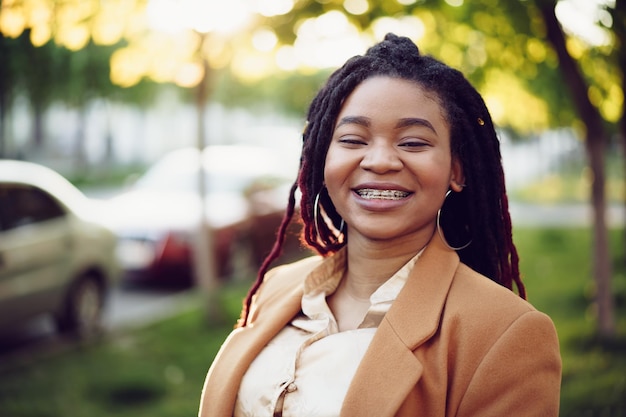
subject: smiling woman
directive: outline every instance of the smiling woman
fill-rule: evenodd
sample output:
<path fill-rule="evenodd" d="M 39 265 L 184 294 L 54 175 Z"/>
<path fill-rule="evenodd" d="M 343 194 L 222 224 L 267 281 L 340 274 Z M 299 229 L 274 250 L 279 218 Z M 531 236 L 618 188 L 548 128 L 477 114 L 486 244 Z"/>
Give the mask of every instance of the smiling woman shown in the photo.
<path fill-rule="evenodd" d="M 304 132 L 299 174 L 275 243 L 244 303 L 241 319 L 209 369 L 200 406 L 200 416 L 440 416 L 558 416 L 561 372 L 558 342 L 552 320 L 525 301 L 525 289 L 520 278 L 517 253 L 513 240 L 498 139 L 485 102 L 460 72 L 423 53 L 409 39 L 388 34 L 382 42 L 348 61 L 332 75 L 311 103 Z M 287 228 L 295 212 L 297 188 L 301 191 L 300 212 L 304 226 L 302 240 L 320 255 L 269 270 L 269 265 L 279 256 Z"/>

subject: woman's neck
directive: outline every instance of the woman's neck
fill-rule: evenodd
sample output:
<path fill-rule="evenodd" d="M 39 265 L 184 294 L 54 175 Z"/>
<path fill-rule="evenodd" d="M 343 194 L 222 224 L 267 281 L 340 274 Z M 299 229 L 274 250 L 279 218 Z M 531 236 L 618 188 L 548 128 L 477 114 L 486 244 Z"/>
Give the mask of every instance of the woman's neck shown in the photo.
<path fill-rule="evenodd" d="M 385 242 L 373 242 L 369 241 L 363 242 L 355 239 L 348 240 L 347 255 L 347 264 L 346 275 L 343 280 L 342 284 L 347 292 L 357 299 L 367 299 L 385 282 L 421 250 L 426 245 L 390 245 Z"/>
<path fill-rule="evenodd" d="M 333 313 L 340 331 L 356 329 L 364 318 L 370 306 L 370 298 L 373 293 L 423 248 L 404 244 L 395 248 L 387 243 L 378 244 L 370 242 L 364 245 L 357 239 L 348 240 L 347 255 L 347 267 L 343 278 L 335 292 L 327 298 L 328 304 Z"/>

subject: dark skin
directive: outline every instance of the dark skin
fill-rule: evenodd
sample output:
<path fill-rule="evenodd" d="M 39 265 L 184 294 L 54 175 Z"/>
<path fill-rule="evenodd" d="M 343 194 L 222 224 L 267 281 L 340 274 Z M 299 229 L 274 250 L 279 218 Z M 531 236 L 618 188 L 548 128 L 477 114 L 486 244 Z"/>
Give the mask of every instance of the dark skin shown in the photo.
<path fill-rule="evenodd" d="M 414 82 L 386 77 L 372 77 L 360 84 L 346 100 L 338 117 L 332 140 L 327 154 L 324 175 L 330 198 L 347 225 L 347 270 L 336 291 L 328 299 L 328 303 L 336 318 L 340 331 L 356 329 L 362 321 L 370 305 L 370 296 L 397 271 L 427 245 L 435 232 L 437 212 L 443 203 L 447 190 L 462 191 L 462 169 L 452 156 L 448 124 L 438 103 Z"/>

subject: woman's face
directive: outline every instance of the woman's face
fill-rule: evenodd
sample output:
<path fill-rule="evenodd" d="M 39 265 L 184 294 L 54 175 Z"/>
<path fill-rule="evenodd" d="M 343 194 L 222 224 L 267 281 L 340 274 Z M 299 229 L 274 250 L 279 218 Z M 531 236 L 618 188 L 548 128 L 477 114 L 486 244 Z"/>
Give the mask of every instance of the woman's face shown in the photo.
<path fill-rule="evenodd" d="M 461 191 L 463 179 L 461 166 L 451 156 L 449 125 L 438 102 L 417 84 L 406 80 L 387 77 L 373 77 L 362 82 L 346 100 L 339 114 L 326 158 L 324 177 L 329 194 L 337 210 L 348 226 L 350 242 L 362 238 L 372 241 L 398 242 L 409 241 L 422 246 L 429 241 L 434 231 L 437 212 L 443 203 L 447 190 Z"/>

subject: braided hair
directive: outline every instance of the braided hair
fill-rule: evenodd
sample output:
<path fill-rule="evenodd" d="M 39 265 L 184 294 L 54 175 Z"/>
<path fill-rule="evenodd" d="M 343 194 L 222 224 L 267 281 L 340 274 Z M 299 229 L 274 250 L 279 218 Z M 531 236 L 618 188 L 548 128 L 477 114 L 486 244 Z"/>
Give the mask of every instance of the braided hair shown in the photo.
<path fill-rule="evenodd" d="M 470 245 L 458 250 L 461 261 L 476 271 L 511 290 L 516 286 L 520 297 L 526 298 L 525 289 L 520 277 L 518 254 L 512 239 L 512 230 L 498 138 L 489 113 L 481 96 L 460 71 L 456 70 L 429 56 L 421 54 L 417 46 L 408 38 L 387 34 L 384 40 L 370 48 L 365 55 L 353 57 L 332 74 L 311 103 L 303 136 L 303 144 L 298 178 L 292 187 L 288 206 L 272 250 L 262 265 L 245 301 L 239 325 L 244 326 L 251 301 L 271 263 L 280 255 L 286 231 L 295 211 L 295 193 L 298 187 L 301 192 L 300 210 L 303 223 L 302 240 L 324 257 L 334 253 L 347 243 L 338 232 L 342 220 L 324 188 L 324 165 L 337 117 L 346 98 L 367 78 L 382 76 L 406 80 L 416 83 L 436 98 L 449 125 L 452 156 L 459 161 L 463 169 L 466 187 L 461 193 L 451 193 L 444 203 L 446 215 L 439 221 L 448 242 L 471 241 Z M 332 227 L 324 221 L 315 222 L 316 203 L 331 223 Z"/>

